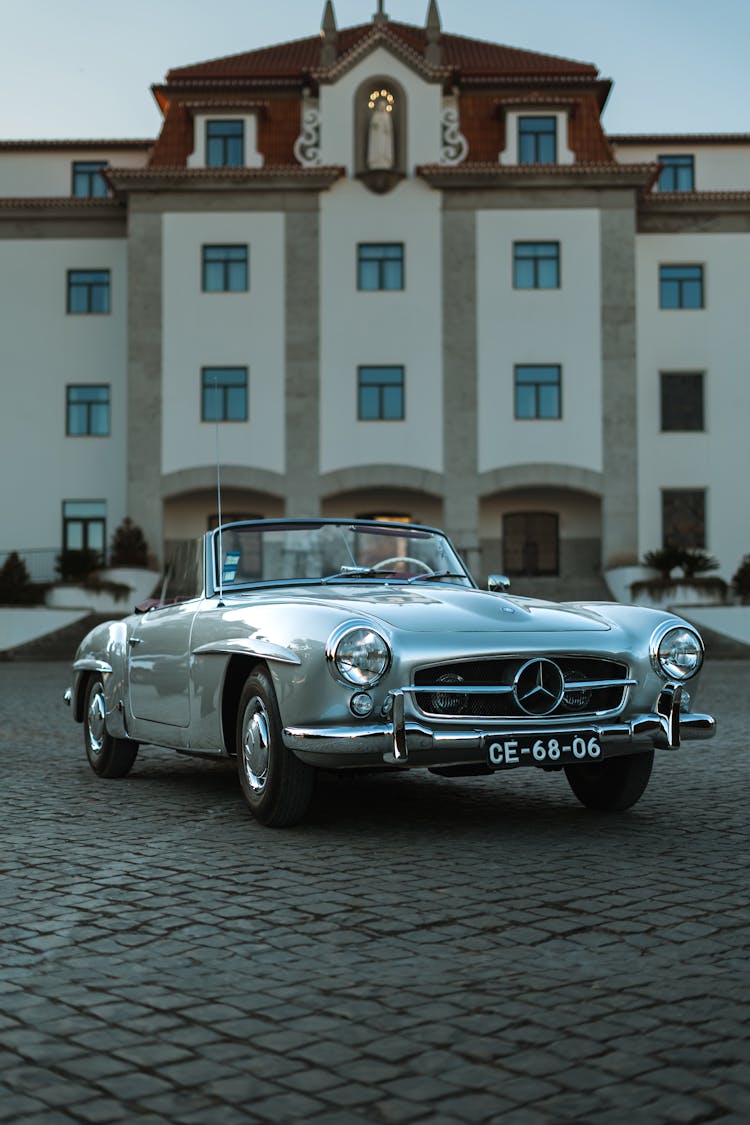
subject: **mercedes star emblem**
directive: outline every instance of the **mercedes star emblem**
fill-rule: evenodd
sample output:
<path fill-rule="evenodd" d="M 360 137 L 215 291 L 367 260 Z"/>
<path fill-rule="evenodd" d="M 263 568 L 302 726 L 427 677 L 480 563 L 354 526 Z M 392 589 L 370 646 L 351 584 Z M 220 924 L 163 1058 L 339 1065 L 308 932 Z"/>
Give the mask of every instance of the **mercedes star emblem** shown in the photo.
<path fill-rule="evenodd" d="M 565 680 L 560 668 L 553 661 L 543 658 L 535 658 L 524 663 L 515 676 L 513 687 L 514 697 L 519 707 L 529 715 L 540 716 L 552 713 L 560 703 L 565 691 Z"/>

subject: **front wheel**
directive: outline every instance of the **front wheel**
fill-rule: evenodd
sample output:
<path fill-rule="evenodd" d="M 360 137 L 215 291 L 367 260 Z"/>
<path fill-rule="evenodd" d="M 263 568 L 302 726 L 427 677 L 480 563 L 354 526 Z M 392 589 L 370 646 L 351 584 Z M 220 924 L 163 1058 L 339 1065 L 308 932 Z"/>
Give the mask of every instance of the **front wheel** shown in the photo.
<path fill-rule="evenodd" d="M 572 791 L 582 804 L 589 808 L 602 811 L 623 811 L 631 807 L 639 800 L 646 788 L 651 774 L 654 754 L 652 750 L 642 753 L 609 759 L 599 763 L 589 764 L 578 764 L 565 766 L 565 773 Z"/>
<path fill-rule="evenodd" d="M 297 759 L 283 744 L 279 711 L 273 686 L 265 670 L 257 669 L 246 680 L 240 700 L 237 722 L 237 761 L 240 784 L 249 808 L 258 821 L 266 826 L 284 827 L 296 824 L 303 819 L 311 801 L 314 784 L 314 770 Z"/>
<path fill-rule="evenodd" d="M 98 776 L 111 779 L 124 777 L 128 774 L 137 756 L 138 744 L 128 740 L 113 738 L 106 729 L 106 712 L 104 688 L 102 681 L 98 676 L 92 676 L 88 682 L 84 710 L 84 741 L 87 758 L 92 769 Z"/>

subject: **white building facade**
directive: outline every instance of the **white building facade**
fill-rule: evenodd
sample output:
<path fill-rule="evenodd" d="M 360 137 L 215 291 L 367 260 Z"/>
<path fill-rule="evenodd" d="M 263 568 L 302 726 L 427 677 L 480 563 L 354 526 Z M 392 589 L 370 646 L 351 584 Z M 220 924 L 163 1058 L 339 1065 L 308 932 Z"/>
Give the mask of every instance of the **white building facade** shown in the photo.
<path fill-rule="evenodd" d="M 2 374 L 0 559 L 15 549 L 41 571 L 62 549 L 105 549 L 124 517 L 137 522 L 156 557 L 215 522 L 218 446 L 224 516 L 394 515 L 445 526 L 479 577 L 495 570 L 521 576 L 527 589 L 553 583 L 570 596 L 596 594 L 603 574 L 671 541 L 709 550 L 728 579 L 750 547 L 750 503 L 747 499 L 750 324 L 745 278 L 750 256 L 750 136 L 606 137 L 599 119 L 611 86 L 593 66 L 458 37 L 444 32 L 433 0 L 424 28 L 397 23 L 380 13 L 367 25 L 339 30 L 328 2 L 320 36 L 172 71 L 154 92 L 165 119 L 158 139 L 126 142 L 0 142 L 0 370 Z"/>

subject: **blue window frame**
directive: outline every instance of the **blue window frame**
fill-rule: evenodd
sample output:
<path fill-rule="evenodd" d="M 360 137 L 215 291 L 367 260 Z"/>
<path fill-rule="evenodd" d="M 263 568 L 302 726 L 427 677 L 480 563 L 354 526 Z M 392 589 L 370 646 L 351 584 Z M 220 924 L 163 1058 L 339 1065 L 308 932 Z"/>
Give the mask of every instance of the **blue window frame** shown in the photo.
<path fill-rule="evenodd" d="M 555 164 L 557 159 L 557 119 L 553 116 L 521 116 L 518 120 L 518 164 Z"/>
<path fill-rule="evenodd" d="M 662 192 L 692 192 L 694 188 L 694 157 L 690 155 L 662 155 L 657 158 L 663 166 L 658 178 L 658 190 Z"/>
<path fill-rule="evenodd" d="M 214 120 L 206 122 L 206 167 L 242 167 L 244 163 L 244 122 L 237 120 Z"/>
<path fill-rule="evenodd" d="M 404 289 L 404 247 L 402 243 L 359 243 L 358 248 L 358 289 L 365 291 L 395 291 Z"/>
<path fill-rule="evenodd" d="M 699 309 L 704 307 L 704 288 L 703 265 L 661 265 L 659 269 L 659 306 L 663 309 Z"/>
<path fill-rule="evenodd" d="M 248 245 L 204 245 L 202 257 L 202 287 L 204 292 L 240 292 L 249 290 Z"/>
<path fill-rule="evenodd" d="M 514 247 L 513 284 L 516 289 L 553 289 L 560 287 L 560 248 L 558 242 L 515 242 Z"/>
<path fill-rule="evenodd" d="M 358 418 L 363 421 L 378 420 L 394 421 L 403 420 L 405 416 L 404 401 L 404 366 L 359 366 L 358 371 Z"/>
<path fill-rule="evenodd" d="M 110 270 L 68 270 L 67 275 L 67 313 L 72 314 L 108 314 L 110 310 Z"/>
<path fill-rule="evenodd" d="M 246 421 L 248 417 L 248 368 L 243 366 L 235 367 L 202 367 L 202 383 L 201 392 L 202 400 L 201 417 L 203 422 L 239 422 Z"/>
<path fill-rule="evenodd" d="M 519 420 L 552 420 L 561 418 L 561 366 L 557 364 L 533 365 L 516 365 L 514 369 L 515 418 Z"/>
<path fill-rule="evenodd" d="M 66 435 L 71 436 L 107 436 L 110 432 L 110 387 L 106 385 L 68 385 L 66 389 Z"/>
<path fill-rule="evenodd" d="M 72 196 L 80 198 L 99 198 L 108 196 L 108 187 L 101 174 L 106 165 L 106 161 L 74 161 L 72 167 Z"/>

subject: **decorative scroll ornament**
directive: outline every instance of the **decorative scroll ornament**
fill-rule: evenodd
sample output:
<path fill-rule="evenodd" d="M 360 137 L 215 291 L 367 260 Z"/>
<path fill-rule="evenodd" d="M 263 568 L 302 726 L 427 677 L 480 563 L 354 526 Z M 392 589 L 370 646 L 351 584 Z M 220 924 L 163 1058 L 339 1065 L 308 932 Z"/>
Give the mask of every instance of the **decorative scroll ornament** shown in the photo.
<path fill-rule="evenodd" d="M 321 116 L 317 107 L 308 106 L 303 110 L 301 123 L 302 131 L 295 142 L 294 147 L 294 155 L 302 166 L 308 168 L 320 166 L 322 162 L 320 148 L 320 136 Z"/>
<path fill-rule="evenodd" d="M 459 111 L 455 104 L 449 103 L 444 105 L 441 117 L 441 146 L 440 163 L 444 165 L 460 165 L 465 159 L 469 150 L 468 142 L 460 131 Z"/>

